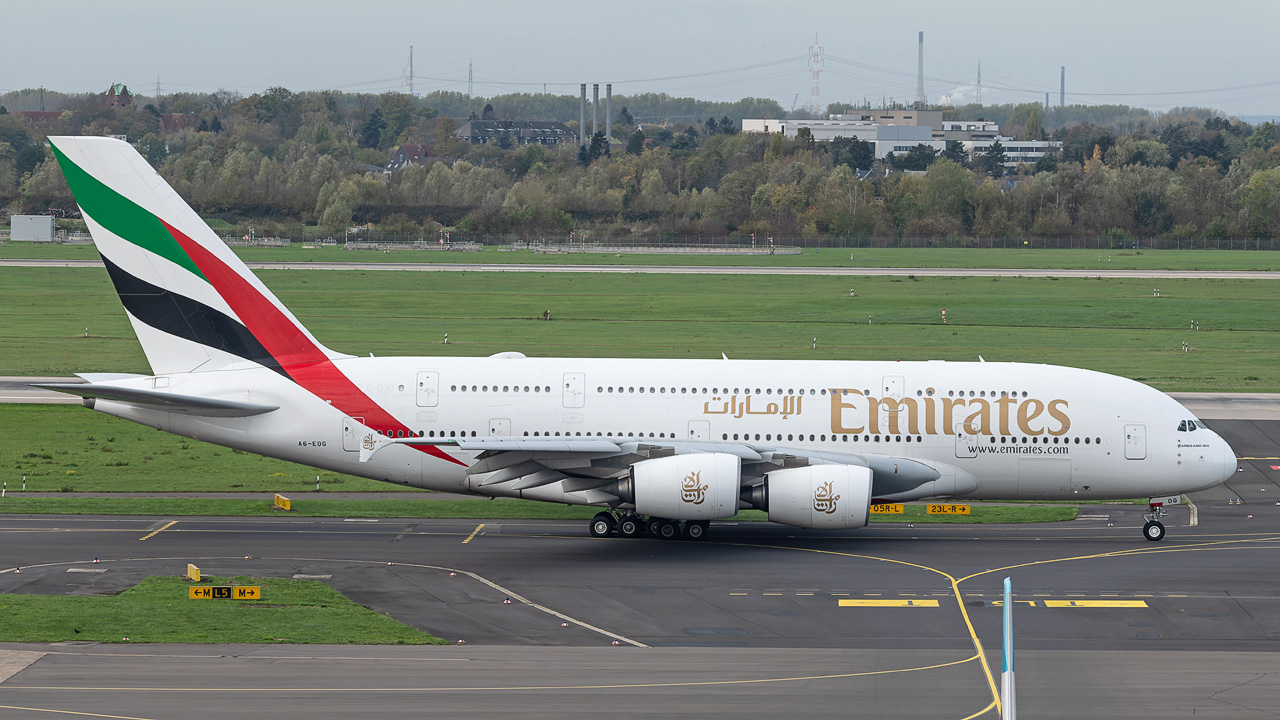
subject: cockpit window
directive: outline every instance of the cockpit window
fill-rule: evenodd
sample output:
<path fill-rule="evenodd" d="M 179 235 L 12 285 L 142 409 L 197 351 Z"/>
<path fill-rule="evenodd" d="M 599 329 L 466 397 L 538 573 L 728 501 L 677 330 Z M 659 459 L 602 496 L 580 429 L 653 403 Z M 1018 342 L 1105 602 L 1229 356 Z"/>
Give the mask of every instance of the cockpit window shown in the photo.
<path fill-rule="evenodd" d="M 1179 425 L 1177 429 L 1180 432 L 1186 432 L 1188 428 L 1187 425 L 1188 425 L 1187 421 L 1183 420 Z"/>
<path fill-rule="evenodd" d="M 1208 429 L 1207 425 L 1203 422 L 1198 420 L 1189 421 L 1195 424 L 1193 428 Z"/>

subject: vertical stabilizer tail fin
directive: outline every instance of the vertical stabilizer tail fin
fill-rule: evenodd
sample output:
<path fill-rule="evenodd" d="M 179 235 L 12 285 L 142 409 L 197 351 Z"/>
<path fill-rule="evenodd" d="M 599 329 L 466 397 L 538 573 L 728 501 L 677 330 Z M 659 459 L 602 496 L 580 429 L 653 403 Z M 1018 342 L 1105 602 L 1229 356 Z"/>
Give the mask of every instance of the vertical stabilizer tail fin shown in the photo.
<path fill-rule="evenodd" d="M 131 145 L 119 140 L 102 137 L 49 137 L 51 146 L 155 374 L 263 366 L 287 374 L 294 368 L 344 356 L 324 348 Z"/>

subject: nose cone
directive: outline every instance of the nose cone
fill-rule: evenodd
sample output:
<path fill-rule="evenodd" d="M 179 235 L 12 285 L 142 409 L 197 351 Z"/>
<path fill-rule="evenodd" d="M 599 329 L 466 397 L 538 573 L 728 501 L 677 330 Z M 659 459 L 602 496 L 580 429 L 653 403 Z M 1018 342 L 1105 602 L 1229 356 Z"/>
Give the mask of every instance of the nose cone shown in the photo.
<path fill-rule="evenodd" d="M 1222 451 L 1221 468 L 1222 475 L 1219 483 L 1225 482 L 1235 475 L 1237 471 L 1237 459 L 1233 450 L 1227 442 L 1219 437 L 1218 442 Z"/>

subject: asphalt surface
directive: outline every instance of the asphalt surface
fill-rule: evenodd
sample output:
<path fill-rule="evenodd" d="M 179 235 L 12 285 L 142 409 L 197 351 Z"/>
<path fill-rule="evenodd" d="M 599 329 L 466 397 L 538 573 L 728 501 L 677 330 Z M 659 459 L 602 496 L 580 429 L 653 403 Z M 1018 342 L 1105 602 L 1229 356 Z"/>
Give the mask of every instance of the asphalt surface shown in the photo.
<path fill-rule="evenodd" d="M 353 262 L 245 262 L 253 270 L 303 270 L 456 272 L 590 273 L 751 275 L 867 276 L 895 276 L 910 275 L 940 277 L 1032 277 L 1087 278 L 1095 277 L 1173 279 L 1280 279 L 1280 271 L 1193 270 L 1144 270 L 1099 268 L 1095 269 L 1037 269 L 829 267 L 646 265 L 579 265 L 541 264 Z M 8 259 L 0 261 L 0 266 L 23 267 L 102 267 L 101 261 L 83 260 Z"/>
<path fill-rule="evenodd" d="M 188 561 L 215 575 L 314 576 L 373 609 L 462 645 L 442 647 L 168 646 L 129 644 L 0 645 L 0 710 L 4 718 L 43 718 L 54 712 L 135 718 L 214 718 L 247 706 L 258 716 L 309 718 L 429 712 L 450 718 L 694 715 L 775 716 L 802 710 L 806 716 L 967 718 L 990 707 L 999 678 L 1000 584 L 1007 575 L 1014 583 L 1019 709 L 1028 717 L 1260 717 L 1280 711 L 1280 508 L 1280 421 L 1211 421 L 1240 454 L 1242 471 L 1228 484 L 1194 496 L 1195 507 L 1174 508 L 1163 543 L 1140 540 L 1141 507 L 1088 505 L 1075 522 L 1029 526 L 894 525 L 837 533 L 798 530 L 765 524 L 716 524 L 704 543 L 590 538 L 580 521 L 0 516 L 0 593 L 113 594 L 152 574 L 182 574 Z"/>

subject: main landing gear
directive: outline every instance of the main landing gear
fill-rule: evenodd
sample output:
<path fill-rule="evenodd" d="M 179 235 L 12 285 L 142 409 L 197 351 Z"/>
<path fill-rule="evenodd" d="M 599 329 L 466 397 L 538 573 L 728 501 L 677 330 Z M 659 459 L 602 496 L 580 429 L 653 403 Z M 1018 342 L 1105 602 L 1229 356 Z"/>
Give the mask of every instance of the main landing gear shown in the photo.
<path fill-rule="evenodd" d="M 1161 541 L 1165 536 L 1165 527 L 1159 520 L 1168 515 L 1162 504 L 1150 504 L 1148 513 L 1144 515 L 1145 523 L 1143 529 L 1143 534 L 1146 539 L 1150 541 Z"/>
<path fill-rule="evenodd" d="M 704 538 L 709 528 L 709 521 L 682 521 L 643 517 L 632 513 L 620 512 L 600 512 L 592 518 L 589 527 L 591 537 L 604 538 L 616 534 L 629 538 L 641 537 L 646 533 L 664 540 L 679 539 L 700 540 Z"/>

